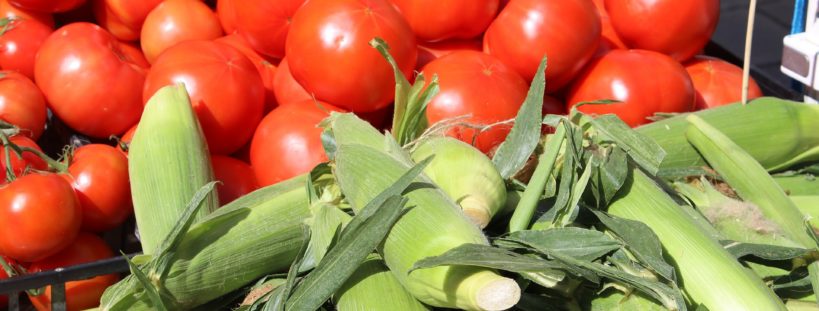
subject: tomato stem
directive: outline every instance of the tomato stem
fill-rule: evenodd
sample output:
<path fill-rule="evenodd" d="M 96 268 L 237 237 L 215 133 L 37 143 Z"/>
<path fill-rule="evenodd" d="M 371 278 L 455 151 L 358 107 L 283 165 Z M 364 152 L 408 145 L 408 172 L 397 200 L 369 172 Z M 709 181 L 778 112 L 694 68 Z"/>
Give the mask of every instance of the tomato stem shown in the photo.
<path fill-rule="evenodd" d="M 24 146 L 20 146 L 19 149 L 24 152 L 29 152 L 34 154 L 45 161 L 51 168 L 59 172 L 63 172 L 67 171 L 68 165 L 65 163 L 56 160 L 50 157 L 41 151 L 34 148 Z"/>
<path fill-rule="evenodd" d="M 5 159 L 6 181 L 9 183 L 13 182 L 16 178 L 12 167 L 11 156 L 11 143 L 8 138 L 8 137 L 4 131 L 0 131 L 0 140 L 2 143 L 4 154 Z"/>

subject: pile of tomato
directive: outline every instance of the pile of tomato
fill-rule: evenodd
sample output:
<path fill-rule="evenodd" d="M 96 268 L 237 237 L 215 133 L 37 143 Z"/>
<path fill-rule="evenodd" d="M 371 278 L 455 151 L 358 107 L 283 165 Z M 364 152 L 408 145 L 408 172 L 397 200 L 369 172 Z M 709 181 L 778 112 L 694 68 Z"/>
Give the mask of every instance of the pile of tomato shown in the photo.
<path fill-rule="evenodd" d="M 654 114 L 684 112 L 730 103 L 740 99 L 741 68 L 701 54 L 719 19 L 719 0 L 245 0 L 139 0 L 0 0 L 0 123 L 0 253 L 17 273 L 29 273 L 98 260 L 115 254 L 98 235 L 122 225 L 132 214 L 126 145 L 136 128 L 145 102 L 162 86 L 184 82 L 208 144 L 216 178 L 224 182 L 217 191 L 223 204 L 257 188 L 304 173 L 325 159 L 317 124 L 332 111 L 353 112 L 382 130 L 391 124 L 395 81 L 392 66 L 367 42 L 376 37 L 385 40 L 396 65 L 410 80 L 422 71 L 428 84 L 435 76 L 441 88 L 425 111 L 429 123 L 459 121 L 446 132 L 491 154 L 508 133 L 542 57 L 547 56 L 545 112 L 561 114 L 577 103 L 602 99 L 617 100 L 611 105 L 584 105 L 578 109 L 591 113 L 615 113 L 631 126 L 647 123 Z M 114 275 L 68 283 L 69 311 L 95 306 L 103 289 L 118 279 Z M 60 156 L 42 153 L 44 131 L 53 131 L 62 124 L 91 144 L 68 146 Z M 47 308 L 49 293 L 31 297 L 38 309 Z M 750 98 L 763 95 L 755 83 L 751 84 Z"/>

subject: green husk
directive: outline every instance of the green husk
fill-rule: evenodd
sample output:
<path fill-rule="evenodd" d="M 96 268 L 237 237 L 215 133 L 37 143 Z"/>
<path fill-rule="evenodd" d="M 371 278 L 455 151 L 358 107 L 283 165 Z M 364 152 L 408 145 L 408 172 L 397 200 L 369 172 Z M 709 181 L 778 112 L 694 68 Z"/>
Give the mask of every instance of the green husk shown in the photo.
<path fill-rule="evenodd" d="M 779 186 L 790 196 L 819 196 L 819 179 L 812 175 L 794 175 L 790 176 L 774 176 L 774 179 Z"/>
<path fill-rule="evenodd" d="M 769 97 L 762 97 L 745 104 L 737 103 L 687 114 L 683 114 L 642 126 L 636 129 L 640 133 L 651 138 L 661 146 L 668 153 L 661 165 L 661 175 L 676 175 L 687 170 L 700 168 L 707 163 L 687 141 L 684 134 L 688 124 L 685 118 L 689 115 L 697 115 L 716 128 L 745 150 L 768 171 L 777 171 L 804 162 L 819 160 L 819 116 L 819 106 L 807 104 Z"/>
<path fill-rule="evenodd" d="M 367 311 L 371 310 L 416 311 L 430 310 L 408 293 L 384 264 L 381 258 L 376 254 L 372 254 L 364 261 L 336 294 L 334 300 L 338 311 Z"/>
<path fill-rule="evenodd" d="M 201 187 L 214 179 L 206 143 L 184 86 L 182 84 L 163 87 L 156 92 L 146 104 L 139 125 L 129 146 L 129 172 L 134 211 L 143 252 L 152 255 L 174 225 L 190 199 Z M 210 196 L 205 205 L 196 215 L 195 219 L 201 219 L 219 207 L 217 196 Z"/>

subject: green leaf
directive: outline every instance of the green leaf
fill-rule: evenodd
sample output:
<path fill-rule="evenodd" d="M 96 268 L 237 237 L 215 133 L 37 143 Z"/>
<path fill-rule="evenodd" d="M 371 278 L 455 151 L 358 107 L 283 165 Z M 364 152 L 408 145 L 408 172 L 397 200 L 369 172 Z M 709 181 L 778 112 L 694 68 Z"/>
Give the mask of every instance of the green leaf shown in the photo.
<path fill-rule="evenodd" d="M 596 201 L 598 208 L 603 208 L 610 202 L 623 185 L 628 176 L 628 171 L 629 165 L 626 152 L 619 148 L 610 148 L 605 156 L 599 156 L 595 155 L 594 157 L 602 157 L 598 160 L 602 162 L 595 166 L 591 180 L 591 189 Z"/>
<path fill-rule="evenodd" d="M 344 226 L 349 223 L 352 217 L 331 204 L 323 203 L 319 202 L 310 208 L 313 215 L 308 221 L 311 232 L 311 236 L 305 258 L 299 270 L 301 272 L 309 270 L 316 266 L 322 259 L 332 244 L 338 240 L 339 234 Z"/>
<path fill-rule="evenodd" d="M 502 239 L 514 241 L 541 249 L 558 252 L 586 261 L 591 261 L 596 259 L 621 247 L 621 243 L 615 240 L 601 232 L 593 230 L 571 227 L 564 228 L 555 228 L 535 231 L 531 230 L 519 231 L 513 233 Z"/>
<path fill-rule="evenodd" d="M 476 244 L 463 244 L 440 255 L 432 257 L 428 257 L 420 260 L 415 263 L 409 272 L 419 269 L 450 265 L 477 266 L 513 272 L 536 272 L 561 268 L 562 265 L 542 259 L 522 255 L 503 249 L 486 245 Z"/>
<path fill-rule="evenodd" d="M 408 200 L 399 196 L 391 196 L 375 212 L 352 231 L 344 234 L 341 240 L 327 254 L 318 266 L 306 276 L 301 284 L 297 287 L 287 303 L 287 310 L 299 310 L 312 311 L 318 309 L 353 273 L 364 260 L 381 242 L 402 214 L 404 205 Z"/>
<path fill-rule="evenodd" d="M 129 266 L 130 271 L 142 286 L 145 292 L 148 296 L 154 307 L 159 311 L 164 311 L 168 310 L 158 290 L 152 282 L 148 278 L 128 257 L 123 254 Z"/>
<path fill-rule="evenodd" d="M 593 170 L 593 166 L 587 163 L 584 168 L 583 172 L 573 187 L 571 192 L 569 204 L 563 210 L 559 210 L 559 214 L 555 224 L 559 227 L 565 227 L 574 222 L 579 212 L 579 203 L 586 189 Z"/>
<path fill-rule="evenodd" d="M 641 222 L 626 219 L 613 216 L 601 211 L 591 210 L 601 222 L 624 242 L 626 247 L 639 261 L 658 274 L 668 280 L 675 281 L 674 268 L 663 260 L 662 249 L 662 245 L 658 238 L 648 226 Z"/>
<path fill-rule="evenodd" d="M 767 260 L 788 260 L 808 255 L 812 250 L 801 248 L 789 247 L 774 245 L 743 243 L 732 241 L 720 241 L 726 250 L 738 259 L 747 256 L 752 256 Z"/>
<path fill-rule="evenodd" d="M 337 150 L 338 146 L 337 145 L 334 137 L 331 130 L 327 129 L 323 129 L 320 137 L 324 151 L 330 161 L 335 160 L 335 154 Z"/>
<path fill-rule="evenodd" d="M 656 174 L 659 170 L 660 164 L 665 156 L 666 152 L 655 142 L 649 138 L 638 133 L 632 129 L 621 120 L 614 115 L 603 115 L 591 121 L 595 129 L 604 136 L 604 139 L 609 140 L 615 143 L 621 148 L 641 167 L 652 175 Z"/>
<path fill-rule="evenodd" d="M 281 286 L 274 290 L 267 302 L 264 305 L 263 311 L 284 311 L 286 306 L 286 302 L 294 288 L 295 288 L 299 273 L 299 269 L 302 265 L 306 255 L 310 239 L 311 229 L 307 226 L 302 224 L 302 229 L 305 239 L 301 246 L 299 251 L 294 261 L 291 265 L 287 275 L 285 285 Z"/>
<path fill-rule="evenodd" d="M 515 175 L 525 164 L 529 159 L 530 155 L 534 152 L 538 144 L 541 132 L 541 122 L 543 100 L 545 89 L 545 80 L 546 56 L 541 61 L 526 98 L 515 119 L 515 123 L 507 137 L 499 146 L 492 160 L 503 178 L 508 179 Z"/>

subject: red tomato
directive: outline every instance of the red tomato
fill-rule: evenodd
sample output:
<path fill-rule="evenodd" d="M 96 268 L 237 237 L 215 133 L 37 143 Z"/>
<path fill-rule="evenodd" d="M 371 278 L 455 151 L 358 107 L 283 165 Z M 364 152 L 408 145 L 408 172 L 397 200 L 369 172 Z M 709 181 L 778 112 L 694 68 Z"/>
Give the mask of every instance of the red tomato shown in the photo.
<path fill-rule="evenodd" d="M 291 21 L 298 10 L 305 2 L 305 0 L 282 0 L 272 1 L 257 0 L 253 1 L 243 1 L 235 3 L 233 7 L 235 16 L 234 21 L 237 33 L 243 36 L 256 51 L 268 57 L 276 58 L 280 58 L 284 57 L 285 51 L 285 43 L 291 23 Z"/>
<path fill-rule="evenodd" d="M 47 38 L 39 50 L 35 63 L 35 80 L 45 96 L 52 112 L 74 130 L 86 135 L 99 138 L 106 138 L 112 135 L 122 133 L 138 121 L 143 107 L 140 96 L 147 70 L 143 65 L 146 61 L 132 52 L 130 46 L 120 43 L 104 29 L 89 23 L 73 23 L 60 28 Z"/>
<path fill-rule="evenodd" d="M 84 0 L 8 0 L 13 6 L 34 12 L 43 12 L 48 13 L 65 12 L 79 7 L 86 2 Z"/>
<path fill-rule="evenodd" d="M 605 9 L 604 0 L 593 0 L 593 2 L 601 19 L 601 40 L 597 54 L 601 55 L 610 50 L 617 49 L 629 49 L 622 41 L 617 34 L 612 25 L 610 17 Z"/>
<path fill-rule="evenodd" d="M 484 37 L 484 51 L 496 57 L 515 70 L 527 81 L 532 80 L 542 58 L 546 55 L 548 64 L 546 71 L 546 90 L 551 93 L 560 89 L 569 83 L 593 55 L 600 40 L 601 28 L 600 19 L 592 2 L 587 0 L 516 0 L 510 2 L 488 28 Z"/>
<path fill-rule="evenodd" d="M 695 97 L 692 82 L 682 65 L 667 55 L 651 51 L 641 50 L 613 50 L 593 61 L 578 77 L 569 90 L 567 103 L 570 107 L 580 102 L 610 99 L 622 101 L 622 103 L 603 105 L 585 105 L 578 108 L 582 112 L 596 114 L 614 113 L 630 126 L 635 127 L 649 122 L 648 118 L 659 112 L 674 113 L 692 111 Z"/>
<path fill-rule="evenodd" d="M 239 50 L 241 52 L 254 64 L 262 79 L 265 88 L 264 103 L 264 111 L 267 112 L 278 106 L 274 90 L 274 81 L 277 69 L 276 65 L 275 65 L 254 51 L 243 37 L 237 34 L 233 34 L 217 39 L 216 41 L 228 44 Z"/>
<path fill-rule="evenodd" d="M 419 0 L 391 0 L 409 23 L 417 38 L 422 41 L 438 41 L 455 38 L 464 39 L 473 38 L 482 34 L 492 21 L 498 10 L 500 0 L 463 0 L 459 1 Z"/>
<path fill-rule="evenodd" d="M 387 106 L 393 100 L 395 83 L 393 70 L 379 52 L 367 43 L 376 37 L 382 38 L 390 47 L 390 51 L 404 75 L 411 76 L 417 57 L 417 50 L 414 36 L 408 24 L 387 0 L 311 0 L 304 4 L 294 17 L 287 37 L 286 48 L 287 55 L 295 56 L 289 59 L 290 70 L 297 81 L 320 100 L 356 112 L 374 111 Z"/>
<path fill-rule="evenodd" d="M 49 167 L 46 162 L 36 155 L 30 152 L 23 152 L 22 159 L 13 152 L 10 153 L 11 161 L 11 166 L 15 176 L 19 176 L 30 169 L 35 170 L 45 170 Z M 42 151 L 38 145 L 33 140 L 26 136 L 21 135 L 17 135 L 9 138 L 10 142 L 20 147 L 26 147 Z M 0 179 L 0 185 L 4 184 L 8 177 L 5 169 L 9 166 L 5 156 L 5 148 L 0 144 Z"/>
<path fill-rule="evenodd" d="M 0 17 L 6 17 L 10 18 L 14 17 L 18 18 L 22 20 L 35 20 L 44 25 L 50 28 L 54 27 L 55 23 L 52 15 L 48 13 L 37 12 L 33 12 L 22 9 L 10 4 L 8 0 L 0 0 Z"/>
<path fill-rule="evenodd" d="M 252 139 L 250 154 L 252 166 L 260 186 L 267 186 L 308 172 L 316 165 L 327 160 L 321 141 L 322 129 L 316 126 L 329 115 L 329 111 L 342 111 L 326 103 L 309 100 L 304 102 L 280 106 L 268 113 L 259 125 Z"/>
<path fill-rule="evenodd" d="M 437 58 L 451 53 L 457 51 L 465 50 L 482 51 L 482 44 L 481 40 L 449 40 L 432 43 L 428 42 L 418 44 L 418 55 L 416 65 L 416 69 L 421 69 L 428 63 Z"/>
<path fill-rule="evenodd" d="M 35 140 L 39 138 L 44 129 L 47 115 L 45 98 L 37 86 L 28 78 L 19 73 L 11 71 L 0 71 L 0 120 L 2 120 L 15 125 L 21 129 L 21 133 Z"/>
<path fill-rule="evenodd" d="M 566 106 L 564 102 L 556 98 L 551 96 L 545 95 L 543 100 L 542 113 L 544 116 L 548 114 L 563 115 L 567 115 L 567 111 Z"/>
<path fill-rule="evenodd" d="M 103 239 L 88 233 L 81 233 L 71 245 L 57 254 L 38 262 L 33 263 L 29 269 L 33 272 L 49 271 L 58 268 L 65 268 L 80 264 L 88 263 L 113 257 L 114 253 Z M 119 277 L 115 274 L 107 274 L 84 280 L 67 282 L 65 286 L 66 300 L 66 310 L 70 311 L 96 308 L 105 289 L 118 281 Z M 36 296 L 29 295 L 30 300 L 38 311 L 51 310 L 51 289 L 49 285 L 43 294 Z"/>
<path fill-rule="evenodd" d="M 262 118 L 264 101 L 264 85 L 256 69 L 249 59 L 238 50 L 226 44 L 213 41 L 183 41 L 169 49 L 158 58 L 148 75 L 142 98 L 146 101 L 161 87 L 176 83 L 184 83 L 190 96 L 193 107 L 198 117 L 211 152 L 218 154 L 229 154 L 237 150 L 250 139 L 256 126 Z"/>
<path fill-rule="evenodd" d="M 82 209 L 82 230 L 90 232 L 102 232 L 110 230 L 122 224 L 133 211 L 131 199 L 127 157 L 116 148 L 107 145 L 97 144 L 88 144 L 75 150 L 68 168 L 67 175 L 63 175 L 71 184 L 75 191 Z"/>
<path fill-rule="evenodd" d="M 381 130 L 388 130 L 391 126 L 393 115 L 394 109 L 394 105 L 390 105 L 376 111 L 370 112 L 366 112 L 354 113 L 359 117 L 364 120 L 368 122 L 374 127 Z"/>
<path fill-rule="evenodd" d="M 707 43 L 714 31 L 718 22 L 720 9 L 719 0 L 691 0 L 687 1 L 671 0 L 604 0 L 611 22 L 619 36 L 628 47 L 636 49 L 643 49 L 657 51 L 671 56 L 678 61 L 684 61 L 696 55 Z"/>
<path fill-rule="evenodd" d="M 696 94 L 696 108 L 697 110 L 720 106 L 740 101 L 742 96 L 742 79 L 743 73 L 742 68 L 717 58 L 699 55 L 695 57 L 684 64 L 686 70 L 691 77 Z M 761 89 L 754 80 L 750 77 L 749 84 L 748 100 L 763 96 Z"/>
<path fill-rule="evenodd" d="M 32 262 L 44 259 L 59 252 L 70 245 L 79 232 L 82 218 L 80 206 L 73 189 L 61 176 L 51 173 L 42 174 L 33 173 L 18 178 L 14 181 L 5 186 L 0 187 L 0 253 L 21 262 Z"/>
<path fill-rule="evenodd" d="M 472 116 L 460 121 L 479 126 L 484 126 L 511 119 L 515 117 L 527 94 L 528 85 L 514 70 L 490 55 L 474 51 L 458 51 L 432 61 L 422 71 L 427 78 L 437 74 L 439 78 L 440 91 L 427 106 L 426 115 L 430 124 L 466 115 Z M 448 134 L 468 143 L 472 143 L 484 153 L 491 153 L 495 147 L 501 143 L 511 129 L 511 125 L 502 125 L 493 127 L 479 134 L 472 128 L 461 126 L 454 126 Z"/>
<path fill-rule="evenodd" d="M 223 205 L 227 204 L 240 197 L 255 190 L 259 187 L 253 169 L 250 165 L 242 161 L 223 155 L 211 155 L 211 161 L 214 172 L 215 179 L 222 182 L 217 187 L 217 192 L 219 196 L 219 202 Z"/>
<path fill-rule="evenodd" d="M 235 33 L 236 29 L 236 19 L 235 0 L 217 0 L 216 11 L 223 29 L 226 34 L 231 34 Z"/>
<path fill-rule="evenodd" d="M 53 29 L 46 25 L 34 20 L 25 20 L 21 19 L 10 22 L 10 27 L 0 34 L 0 68 L 7 70 L 15 70 L 25 75 L 30 79 L 34 79 L 34 73 L 35 57 L 40 47 L 53 31 Z"/>
<path fill-rule="evenodd" d="M 165 50 L 183 41 L 215 39 L 223 35 L 221 26 L 217 15 L 204 3 L 198 0 L 177 0 L 173 1 L 164 1 L 153 9 L 146 17 L 142 27 L 140 39 L 142 49 L 148 61 L 153 64 L 159 55 Z"/>
<path fill-rule="evenodd" d="M 92 0 L 93 9 L 95 17 L 99 24 L 105 28 L 120 40 L 129 41 L 135 41 L 139 39 L 143 23 L 150 11 L 163 1 L 161 0 L 142 0 L 138 1 L 128 0 Z"/>
<path fill-rule="evenodd" d="M 293 77 L 286 57 L 285 56 L 279 64 L 274 77 L 273 86 L 275 96 L 279 104 L 283 105 L 302 102 L 308 100 L 312 100 L 313 96 Z"/>

